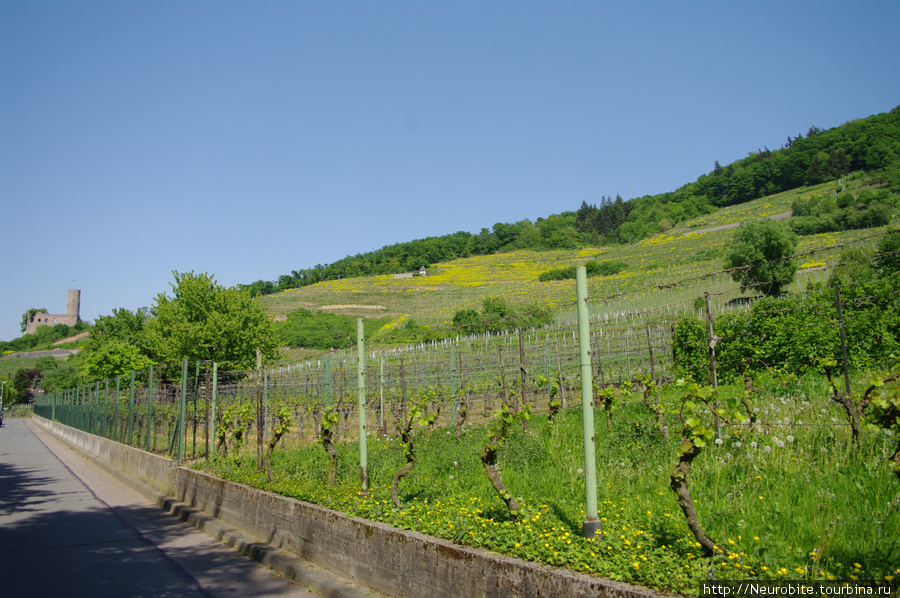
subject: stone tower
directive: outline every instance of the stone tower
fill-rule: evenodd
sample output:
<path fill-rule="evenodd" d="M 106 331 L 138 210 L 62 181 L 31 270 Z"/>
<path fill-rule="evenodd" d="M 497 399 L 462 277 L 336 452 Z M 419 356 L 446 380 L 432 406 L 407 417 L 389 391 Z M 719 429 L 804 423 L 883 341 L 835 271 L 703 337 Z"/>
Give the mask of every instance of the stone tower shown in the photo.
<path fill-rule="evenodd" d="M 80 290 L 70 289 L 68 292 L 66 310 L 66 315 L 71 317 L 74 316 L 76 322 L 80 320 Z"/>

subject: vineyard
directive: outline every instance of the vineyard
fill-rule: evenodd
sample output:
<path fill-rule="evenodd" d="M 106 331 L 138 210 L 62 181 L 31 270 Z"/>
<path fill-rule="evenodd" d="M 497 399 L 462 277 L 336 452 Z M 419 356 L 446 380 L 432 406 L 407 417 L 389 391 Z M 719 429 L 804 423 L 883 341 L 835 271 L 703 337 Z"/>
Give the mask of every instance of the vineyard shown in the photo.
<path fill-rule="evenodd" d="M 591 283 L 587 301 L 590 386 L 594 472 L 586 457 L 582 401 L 583 367 L 572 282 L 548 283 L 559 292 L 554 325 L 509 333 L 468 335 L 463 327 L 454 338 L 387 349 L 334 351 L 318 359 L 246 372 L 224 372 L 207 363 L 154 368 L 41 399 L 34 412 L 151 451 L 167 454 L 215 474 L 359 516 L 510 555 L 680 593 L 691 593 L 700 579 L 866 579 L 891 584 L 900 571 L 900 492 L 895 474 L 898 440 L 890 409 L 897 396 L 897 302 L 884 283 L 861 283 L 836 289 L 811 290 L 827 273 L 810 266 L 790 297 L 730 302 L 738 294 L 727 274 L 686 270 L 676 282 L 655 271 L 654 283 L 625 273 Z M 872 230 L 838 239 L 829 235 L 808 239 L 797 257 L 832 265 L 846 244 L 874 245 L 885 232 Z M 673 237 L 662 236 L 631 248 L 649 255 L 684 249 Z M 581 526 L 592 513 L 584 488 L 595 475 L 598 534 L 586 537 Z"/>

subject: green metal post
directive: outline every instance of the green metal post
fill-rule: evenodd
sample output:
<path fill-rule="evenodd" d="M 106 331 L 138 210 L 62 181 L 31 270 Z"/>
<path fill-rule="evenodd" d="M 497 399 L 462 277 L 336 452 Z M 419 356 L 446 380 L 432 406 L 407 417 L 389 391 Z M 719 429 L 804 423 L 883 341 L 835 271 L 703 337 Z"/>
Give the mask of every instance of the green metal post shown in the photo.
<path fill-rule="evenodd" d="M 133 369 L 130 373 L 129 409 L 128 420 L 128 445 L 133 446 L 134 409 L 135 387 L 135 372 Z"/>
<path fill-rule="evenodd" d="M 184 452 L 185 421 L 188 367 L 188 359 L 184 357 L 182 363 L 181 388 L 179 414 L 179 420 L 177 430 L 178 437 L 177 440 L 177 462 L 183 462 Z"/>
<path fill-rule="evenodd" d="M 121 375 L 117 375 L 116 380 L 116 386 L 114 406 L 113 427 L 113 440 L 118 442 L 118 407 L 120 396 L 120 381 Z"/>
<path fill-rule="evenodd" d="M 147 422 L 146 426 L 147 432 L 145 446 L 148 453 L 152 450 L 151 441 L 152 443 L 152 435 L 153 393 L 153 366 L 149 366 L 148 371 L 148 401 Z"/>
<path fill-rule="evenodd" d="M 587 281 L 586 268 L 580 265 L 576 271 L 576 288 L 579 335 L 579 347 L 581 374 L 583 430 L 584 444 L 586 507 L 586 518 L 583 524 L 583 535 L 588 538 L 596 537 L 603 529 L 598 517 L 596 461 L 594 432 L 593 389 L 590 346 L 589 314 L 587 303 Z"/>
<path fill-rule="evenodd" d="M 200 363 L 198 360 L 196 364 L 193 399 L 193 426 L 192 424 L 193 432 L 192 458 L 196 458 L 197 427 L 197 413 L 198 407 L 199 381 Z"/>
<path fill-rule="evenodd" d="M 212 447 L 212 458 L 215 459 L 216 451 L 215 443 L 216 437 L 216 418 L 217 396 L 217 362 L 213 362 L 212 387 L 212 399 L 210 421 L 210 435 Z"/>
<path fill-rule="evenodd" d="M 384 434 L 384 362 L 383 354 L 380 358 L 380 367 L 379 390 L 380 399 L 379 410 L 379 428 Z"/>
<path fill-rule="evenodd" d="M 367 465 L 366 406 L 366 387 L 365 376 L 366 364 L 364 330 L 363 318 L 357 318 L 357 338 L 358 360 L 357 368 L 358 374 L 358 393 L 359 447 L 361 494 L 365 495 L 368 490 Z"/>
<path fill-rule="evenodd" d="M 451 426 L 456 427 L 457 416 L 458 398 L 456 390 L 456 349 L 455 345 L 451 345 L 451 352 L 450 356 L 451 362 L 450 368 L 451 382 L 451 395 L 454 401 L 451 419 Z"/>
<path fill-rule="evenodd" d="M 109 406 L 109 380 L 107 377 L 104 382 L 104 406 L 103 427 L 103 431 L 102 433 L 103 437 L 108 438 Z"/>
<path fill-rule="evenodd" d="M 326 408 L 330 408 L 331 404 L 331 362 L 330 355 L 326 355 L 325 359 L 326 395 Z"/>

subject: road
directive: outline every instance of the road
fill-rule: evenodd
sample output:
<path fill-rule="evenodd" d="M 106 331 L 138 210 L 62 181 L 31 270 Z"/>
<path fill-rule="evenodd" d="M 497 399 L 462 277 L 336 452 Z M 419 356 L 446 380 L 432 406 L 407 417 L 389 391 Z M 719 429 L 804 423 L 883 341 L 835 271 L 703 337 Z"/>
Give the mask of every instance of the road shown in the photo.
<path fill-rule="evenodd" d="M 225 598 L 253 596 L 287 598 L 306 598 L 320 595 L 286 579 L 170 515 L 77 454 L 53 436 L 24 419 L 6 419 L 0 431 L 0 597 L 64 597 L 68 598 L 179 597 Z"/>

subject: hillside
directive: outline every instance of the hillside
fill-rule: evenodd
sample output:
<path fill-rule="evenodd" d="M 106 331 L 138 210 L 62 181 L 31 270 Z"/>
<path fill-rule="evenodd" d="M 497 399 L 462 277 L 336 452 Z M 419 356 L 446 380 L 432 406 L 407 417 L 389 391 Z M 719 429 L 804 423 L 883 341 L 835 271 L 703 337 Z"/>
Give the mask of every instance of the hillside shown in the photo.
<path fill-rule="evenodd" d="M 724 208 L 693 218 L 664 233 L 653 234 L 635 243 L 592 248 L 541 251 L 519 250 L 434 263 L 425 276 L 399 279 L 391 275 L 367 276 L 322 282 L 265 296 L 261 299 L 272 316 L 284 316 L 297 308 L 378 319 L 382 335 L 389 336 L 390 331 L 413 319 L 417 324 L 435 327 L 451 326 L 454 313 L 462 309 L 478 309 L 485 297 L 499 296 L 520 309 L 532 305 L 552 308 L 558 319 L 573 318 L 574 281 L 539 282 L 540 273 L 553 268 L 582 264 L 590 259 L 624 262 L 628 267 L 617 275 L 589 278 L 589 293 L 592 298 L 602 298 L 603 311 L 614 312 L 662 310 L 668 313 L 692 310 L 697 299 L 710 291 L 714 309 L 721 309 L 741 293 L 728 275 L 721 274 L 723 249 L 734 233 L 734 226 L 746 220 L 785 215 L 795 200 L 831 196 L 842 188 L 853 191 L 868 185 L 868 179 L 862 177 L 841 182 L 835 181 L 781 193 Z M 809 284 L 826 280 L 844 245 L 873 246 L 885 227 L 802 236 L 797 249 L 802 266 L 791 289 L 804 289 Z"/>
<path fill-rule="evenodd" d="M 811 126 L 805 136 L 788 137 L 786 143 L 776 151 L 767 148 L 749 152 L 748 157 L 723 166 L 716 161 L 712 171 L 672 192 L 626 200 L 602 197 L 599 206 L 583 202 L 577 210 L 514 223 L 495 223 L 491 229 L 482 228 L 478 235 L 462 232 L 399 243 L 373 251 L 343 258 L 331 264 L 322 264 L 281 275 L 277 281 L 257 281 L 246 286 L 255 294 L 265 295 L 327 281 L 416 270 L 455 259 L 526 249 L 539 251 L 564 250 L 635 242 L 714 213 L 720 208 L 738 205 L 802 188 L 839 180 L 853 173 L 865 173 L 871 180 L 896 192 L 900 191 L 900 110 L 900 105 L 890 112 L 852 121 L 826 131 Z"/>

